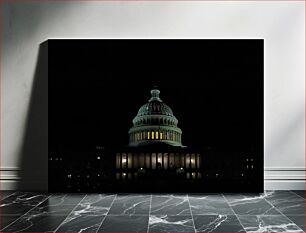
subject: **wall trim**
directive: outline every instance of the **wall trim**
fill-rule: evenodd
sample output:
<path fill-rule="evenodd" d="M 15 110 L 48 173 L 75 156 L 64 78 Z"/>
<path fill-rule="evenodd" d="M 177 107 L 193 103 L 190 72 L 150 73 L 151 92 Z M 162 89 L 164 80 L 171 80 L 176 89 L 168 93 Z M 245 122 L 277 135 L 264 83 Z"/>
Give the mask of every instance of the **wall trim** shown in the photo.
<path fill-rule="evenodd" d="M 264 189 L 267 190 L 305 190 L 305 175 L 306 169 L 303 167 L 266 167 L 264 170 Z"/>
<path fill-rule="evenodd" d="M 18 167 L 2 167 L 1 169 L 0 167 L 0 172 L 5 171 L 18 171 L 22 170 Z"/>
<path fill-rule="evenodd" d="M 306 168 L 302 167 L 266 167 L 265 166 L 264 171 L 306 171 Z"/>
<path fill-rule="evenodd" d="M 305 177 L 306 168 L 302 167 L 264 167 L 264 185 L 265 190 L 273 190 L 277 189 L 284 190 L 305 190 L 306 175 Z M 0 185 L 1 189 L 6 190 L 15 189 L 20 182 L 21 178 L 18 172 L 22 170 L 18 167 L 2 167 L 0 170 Z M 35 182 L 38 184 L 42 184 L 42 180 L 41 182 L 38 178 Z"/>
<path fill-rule="evenodd" d="M 21 180 L 21 178 L 18 173 L 21 169 L 17 167 L 3 167 L 1 168 L 0 169 L 0 177 L 1 187 L 3 190 L 3 184 L 2 186 L 3 181 L 10 182 L 12 182 Z"/>

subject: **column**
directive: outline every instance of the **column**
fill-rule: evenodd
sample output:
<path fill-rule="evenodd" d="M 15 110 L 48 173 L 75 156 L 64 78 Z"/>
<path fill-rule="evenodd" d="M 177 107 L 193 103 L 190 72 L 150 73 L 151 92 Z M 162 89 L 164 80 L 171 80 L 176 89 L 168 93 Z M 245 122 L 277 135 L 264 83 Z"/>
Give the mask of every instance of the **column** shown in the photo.
<path fill-rule="evenodd" d="M 152 153 L 149 153 L 150 159 L 150 168 L 153 169 L 152 160 Z"/>
<path fill-rule="evenodd" d="M 164 169 L 164 164 L 163 153 L 161 153 L 161 169 Z"/>
<path fill-rule="evenodd" d="M 120 160 L 119 164 L 120 162 L 120 169 L 122 169 L 122 153 L 119 153 L 119 158 Z"/>

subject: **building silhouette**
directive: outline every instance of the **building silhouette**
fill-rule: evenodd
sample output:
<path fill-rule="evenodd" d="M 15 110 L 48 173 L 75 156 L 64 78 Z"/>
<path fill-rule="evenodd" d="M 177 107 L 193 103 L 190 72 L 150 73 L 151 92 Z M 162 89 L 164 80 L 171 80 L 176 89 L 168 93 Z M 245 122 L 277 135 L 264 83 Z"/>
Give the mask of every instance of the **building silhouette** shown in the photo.
<path fill-rule="evenodd" d="M 220 191 L 235 192 L 246 189 L 252 192 L 259 190 L 257 179 L 262 173 L 262 168 L 258 166 L 260 162 L 252 148 L 239 152 L 229 147 L 223 148 L 217 148 L 205 147 L 201 148 L 189 147 L 182 144 L 183 132 L 178 126 L 178 120 L 169 106 L 163 102 L 159 96 L 160 92 L 156 87 L 151 92 L 151 97 L 147 103 L 141 106 L 138 112 L 132 121 L 133 125 L 128 132 L 129 138 L 129 144 L 113 147 L 83 145 L 63 147 L 55 151 L 49 151 L 49 192 L 56 192 L 173 192 L 216 192 Z"/>

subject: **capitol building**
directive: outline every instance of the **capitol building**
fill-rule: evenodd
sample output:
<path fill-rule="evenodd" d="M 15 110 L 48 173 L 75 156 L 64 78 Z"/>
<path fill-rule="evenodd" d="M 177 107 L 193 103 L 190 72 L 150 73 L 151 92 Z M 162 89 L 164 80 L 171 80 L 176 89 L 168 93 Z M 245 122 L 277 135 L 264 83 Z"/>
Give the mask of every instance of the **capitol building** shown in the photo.
<path fill-rule="evenodd" d="M 184 144 L 184 135 L 174 111 L 160 97 L 161 93 L 156 87 L 148 93 L 148 101 L 140 107 L 134 118 L 131 127 L 126 133 L 130 140 L 125 146 L 107 147 L 102 146 L 90 147 L 75 147 L 53 152 L 49 156 L 49 169 L 55 172 L 50 179 L 50 190 L 56 191 L 65 190 L 69 192 L 97 191 L 101 190 L 111 192 L 116 191 L 149 192 L 153 191 L 186 192 L 186 191 L 195 192 L 212 190 L 217 191 L 225 187 L 233 192 L 233 187 L 238 189 L 248 184 L 251 190 L 255 181 L 251 179 L 257 179 L 259 169 L 256 170 L 256 154 L 250 150 L 246 150 L 242 153 L 238 153 L 227 148 L 219 150 L 205 147 L 189 147 Z M 65 180 L 60 185 L 57 180 Z M 230 179 L 234 180 L 233 186 Z"/>
<path fill-rule="evenodd" d="M 133 125 L 129 131 L 129 144 L 124 151 L 116 153 L 116 180 L 125 180 L 148 176 L 153 176 L 159 172 L 163 172 L 167 171 L 173 175 L 176 175 L 184 179 L 201 179 L 201 167 L 202 159 L 200 154 L 190 151 L 187 147 L 182 144 L 182 131 L 178 126 L 178 120 L 174 115 L 172 110 L 168 105 L 164 103 L 160 97 L 160 92 L 157 88 L 151 89 L 151 97 L 146 104 L 142 105 L 139 110 L 133 121 Z"/>

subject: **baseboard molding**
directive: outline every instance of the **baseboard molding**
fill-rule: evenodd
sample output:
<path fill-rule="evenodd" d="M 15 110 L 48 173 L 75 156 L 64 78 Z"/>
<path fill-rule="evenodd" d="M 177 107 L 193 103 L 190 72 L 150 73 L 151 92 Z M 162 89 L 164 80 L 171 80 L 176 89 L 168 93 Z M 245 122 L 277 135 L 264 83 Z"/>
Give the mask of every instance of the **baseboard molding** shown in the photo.
<path fill-rule="evenodd" d="M 305 173 L 306 169 L 302 167 L 268 167 L 264 169 L 264 186 L 265 190 L 305 190 Z M 0 190 L 14 190 L 18 188 L 22 179 L 18 176 L 21 169 L 17 167 L 4 167 L 0 169 Z M 38 180 L 33 180 L 33 184 L 31 185 L 31 189 L 36 190 L 46 191 L 46 185 L 45 180 L 41 179 L 36 179 Z"/>
<path fill-rule="evenodd" d="M 36 179 L 28 178 L 24 178 L 20 177 L 21 169 L 17 167 L 2 167 L 4 168 L 0 168 L 0 190 L 20 190 L 31 191 L 29 190 L 36 191 L 47 191 L 47 177 L 45 176 L 40 176 L 38 175 Z"/>
<path fill-rule="evenodd" d="M 0 168 L 0 189 L 3 190 L 14 190 L 18 188 L 19 183 L 21 179 L 18 174 L 20 170 L 18 167 L 2 167 L 4 168 Z"/>
<path fill-rule="evenodd" d="M 264 183 L 264 189 L 267 190 L 305 190 L 305 180 L 265 180 Z"/>
<path fill-rule="evenodd" d="M 305 190 L 305 168 L 303 167 L 268 167 L 264 169 L 264 186 L 265 190 Z"/>

